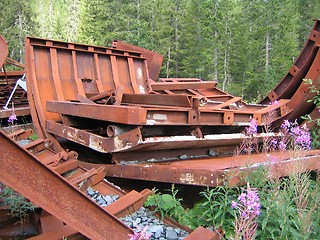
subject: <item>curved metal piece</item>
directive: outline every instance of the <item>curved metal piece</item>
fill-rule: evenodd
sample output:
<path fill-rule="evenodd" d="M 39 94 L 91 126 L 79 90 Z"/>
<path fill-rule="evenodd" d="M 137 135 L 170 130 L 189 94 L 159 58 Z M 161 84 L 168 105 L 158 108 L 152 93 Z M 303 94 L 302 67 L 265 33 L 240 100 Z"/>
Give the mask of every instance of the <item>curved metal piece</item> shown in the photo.
<path fill-rule="evenodd" d="M 313 62 L 317 52 L 317 48 L 320 44 L 320 20 L 315 20 L 314 26 L 304 47 L 300 54 L 293 65 L 283 79 L 277 84 L 275 88 L 268 93 L 267 96 L 263 98 L 260 102 L 262 104 L 269 104 L 277 100 L 285 98 L 287 99 L 291 98 L 301 83 L 302 80 Z"/>

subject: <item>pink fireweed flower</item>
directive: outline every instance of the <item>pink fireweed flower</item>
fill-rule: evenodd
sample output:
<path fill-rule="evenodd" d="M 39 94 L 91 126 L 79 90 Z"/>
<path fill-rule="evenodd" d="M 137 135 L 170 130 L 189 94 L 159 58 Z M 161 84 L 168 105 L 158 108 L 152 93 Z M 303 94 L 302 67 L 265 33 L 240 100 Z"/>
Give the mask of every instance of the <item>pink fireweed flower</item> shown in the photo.
<path fill-rule="evenodd" d="M 287 146 L 287 144 L 282 141 L 280 141 L 278 145 L 279 149 L 279 150 L 284 151 L 282 150 L 286 150 Z"/>
<path fill-rule="evenodd" d="M 11 114 L 13 115 L 9 116 L 8 121 L 8 123 L 12 123 L 17 120 L 17 116 L 15 114 Z"/>
<path fill-rule="evenodd" d="M 246 132 L 248 135 L 252 135 L 257 133 L 257 123 L 255 119 L 251 119 L 249 126 L 249 127 L 246 128 Z"/>
<path fill-rule="evenodd" d="M 243 191 L 238 198 L 239 204 L 238 203 L 233 201 L 232 204 L 232 206 L 233 208 L 238 207 L 241 212 L 246 214 L 248 216 L 255 216 L 260 214 L 260 209 L 261 205 L 260 204 L 260 200 L 256 189 L 249 188 L 244 190 Z"/>
<path fill-rule="evenodd" d="M 275 100 L 276 101 L 272 102 L 272 106 L 273 105 L 279 106 L 280 105 L 279 101 Z"/>
<path fill-rule="evenodd" d="M 141 232 L 135 232 L 134 230 L 134 234 L 129 234 L 127 235 L 131 238 L 128 240 L 149 240 L 152 235 L 152 234 L 147 233 L 147 230 L 148 226 L 146 226 L 141 230 L 141 228 L 137 227 L 138 231 L 139 231 Z"/>
<path fill-rule="evenodd" d="M 310 133 L 306 130 L 308 129 L 304 129 L 299 126 L 294 126 L 296 127 L 292 127 L 290 133 L 293 137 L 295 145 L 300 147 L 304 149 L 310 149 L 311 147 L 311 140 Z"/>
<path fill-rule="evenodd" d="M 242 193 L 238 196 L 238 202 L 232 201 L 231 205 L 233 209 L 237 209 L 238 211 L 235 215 L 235 220 L 234 224 L 235 230 L 235 239 L 242 239 L 249 240 L 254 239 L 257 229 L 258 224 L 257 223 L 257 218 L 260 214 L 260 210 L 261 206 L 259 197 L 256 189 L 250 188 L 249 184 L 248 182 L 247 189 L 243 189 Z"/>

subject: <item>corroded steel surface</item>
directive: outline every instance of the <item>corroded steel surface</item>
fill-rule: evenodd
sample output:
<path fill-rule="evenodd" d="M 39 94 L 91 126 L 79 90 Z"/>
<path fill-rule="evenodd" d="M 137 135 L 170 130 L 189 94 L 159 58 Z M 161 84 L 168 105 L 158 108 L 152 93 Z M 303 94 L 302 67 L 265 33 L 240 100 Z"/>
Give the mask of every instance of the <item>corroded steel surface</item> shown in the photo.
<path fill-rule="evenodd" d="M 141 52 L 142 56 L 146 58 L 148 62 L 148 66 L 149 76 L 153 81 L 157 81 L 160 71 L 162 65 L 163 57 L 162 55 L 156 52 L 140 47 L 133 45 L 127 43 L 122 41 L 116 40 L 117 41 L 113 41 L 112 46 L 113 47 L 120 50 L 127 50 L 137 52 Z"/>
<path fill-rule="evenodd" d="M 104 165 L 107 169 L 107 176 L 121 178 L 165 182 L 190 185 L 207 186 L 213 187 L 225 184 L 225 180 L 229 179 L 231 184 L 239 184 L 239 175 L 252 171 L 256 168 L 263 165 L 269 167 L 270 175 L 276 178 L 286 176 L 292 172 L 293 167 L 302 164 L 307 164 L 307 170 L 313 170 L 320 169 L 320 150 L 308 151 L 304 159 L 299 156 L 290 155 L 290 152 L 284 153 L 257 154 L 253 155 L 243 155 L 235 157 L 215 157 L 192 160 L 166 161 L 160 162 L 137 163 L 133 163 L 129 165 L 120 165 L 116 164 L 110 165 Z M 80 163 L 89 168 L 91 164 L 85 163 Z M 274 159 L 273 163 L 269 159 Z"/>
<path fill-rule="evenodd" d="M 217 134 L 217 128 L 224 126 L 233 126 L 239 128 L 232 133 L 238 133 L 243 127 L 248 125 L 251 118 L 255 118 L 259 126 L 265 124 L 271 111 L 275 111 L 274 120 L 283 118 L 291 111 L 287 107 L 288 100 L 281 99 L 277 105 L 252 105 L 244 103 L 241 98 L 232 96 L 216 88 L 216 82 L 204 82 L 199 79 L 172 80 L 168 79 L 159 83 L 149 80 L 148 74 L 147 61 L 139 52 L 60 42 L 44 39 L 26 38 L 26 61 L 29 93 L 29 102 L 34 123 L 38 133 L 42 137 L 59 136 L 103 153 L 110 153 L 135 150 L 134 146 L 146 145 L 139 150 L 154 150 L 184 148 L 206 147 L 210 144 L 211 134 Z M 178 139 L 188 139 L 193 142 L 188 145 L 182 145 Z M 167 139 L 166 147 L 161 143 L 162 139 Z M 179 126 L 179 130 L 172 131 L 173 127 Z M 208 126 L 215 126 L 211 130 Z M 148 146 L 152 142 L 152 149 Z"/>
<path fill-rule="evenodd" d="M 260 104 L 247 104 L 239 97 L 233 96 L 217 88 L 217 83 L 212 81 L 205 82 L 200 79 L 192 78 L 181 79 L 175 78 L 161 79 L 157 82 L 162 56 L 154 52 L 118 41 L 113 43 L 113 48 L 109 48 L 34 38 L 26 38 L 26 63 L 29 94 L 28 99 L 33 120 L 39 139 L 24 146 L 24 151 L 8 139 L 1 133 L 0 140 L 5 149 L 0 155 L 2 165 L 1 180 L 14 188 L 58 218 L 43 215 L 41 220 L 45 231 L 34 239 L 42 239 L 55 236 L 59 238 L 65 234 L 81 234 L 94 239 L 125 239 L 132 230 L 121 224 L 115 216 L 122 216 L 139 208 L 144 202 L 151 191 L 147 190 L 125 194 L 105 183 L 105 176 L 213 187 L 222 184 L 227 178 L 230 184 L 241 184 L 239 176 L 245 174 L 262 165 L 269 166 L 270 177 L 282 177 L 292 172 L 294 167 L 304 161 L 308 170 L 320 169 L 320 150 L 308 150 L 303 157 L 294 155 L 290 152 L 274 152 L 267 155 L 263 153 L 230 157 L 234 150 L 245 137 L 242 132 L 252 118 L 256 120 L 260 131 L 257 135 L 261 142 L 278 134 L 261 134 L 264 124 L 271 124 L 276 128 L 285 119 L 293 121 L 302 115 L 311 113 L 313 118 L 319 118 L 319 111 L 310 101 L 315 95 L 308 85 L 303 83 L 302 78 L 312 79 L 315 88 L 319 90 L 320 80 L 319 72 L 320 64 L 320 24 L 317 20 L 304 48 L 294 65 L 282 80 Z M 122 196 L 119 200 L 103 209 L 89 199 L 84 193 L 88 187 L 107 193 L 117 193 Z M 200 227 L 186 239 L 218 239 L 218 235 Z M 16 132 L 12 135 L 21 138 L 31 133 Z M 81 160 L 110 164 L 93 164 L 77 161 L 78 156 Z M 89 148 L 93 149 L 93 156 L 85 155 Z M 75 147 L 77 152 L 71 151 L 69 146 Z M 54 224 L 56 232 L 50 229 Z M 62 221 L 69 225 L 62 226 Z M 27 181 L 33 182 L 26 186 Z M 69 200 L 62 199 L 62 195 Z M 90 217 L 84 215 L 89 213 Z"/>
<path fill-rule="evenodd" d="M 128 227 L 123 224 L 115 217 L 105 211 L 99 206 L 93 202 L 75 187 L 67 183 L 65 179 L 45 166 L 40 160 L 18 146 L 2 132 L 0 132 L 0 138 L 2 149 L 0 159 L 1 163 L 0 174 L 2 182 L 18 191 L 34 203 L 42 207 L 72 227 L 91 239 L 126 239 L 128 234 L 133 232 Z M 116 236 L 113 232 L 117 232 Z"/>

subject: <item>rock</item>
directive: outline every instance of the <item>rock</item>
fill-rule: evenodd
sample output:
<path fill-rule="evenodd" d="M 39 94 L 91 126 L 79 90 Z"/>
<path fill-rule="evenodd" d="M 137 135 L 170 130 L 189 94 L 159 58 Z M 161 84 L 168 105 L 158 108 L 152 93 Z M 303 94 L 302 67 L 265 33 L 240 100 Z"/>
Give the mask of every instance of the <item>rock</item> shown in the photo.
<path fill-rule="evenodd" d="M 176 240 L 178 239 L 178 235 L 175 230 L 171 227 L 168 227 L 166 230 L 166 239 L 169 240 Z"/>
<path fill-rule="evenodd" d="M 88 195 L 93 196 L 95 192 L 91 187 L 88 187 L 87 192 Z"/>

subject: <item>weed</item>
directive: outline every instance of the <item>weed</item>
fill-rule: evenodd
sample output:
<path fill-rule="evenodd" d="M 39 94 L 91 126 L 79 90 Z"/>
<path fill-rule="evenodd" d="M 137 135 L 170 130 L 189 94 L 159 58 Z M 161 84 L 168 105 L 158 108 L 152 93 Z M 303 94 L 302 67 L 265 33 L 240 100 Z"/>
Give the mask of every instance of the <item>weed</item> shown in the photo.
<path fill-rule="evenodd" d="M 155 212 L 160 212 L 162 219 L 164 216 L 168 216 L 179 221 L 184 212 L 184 209 L 181 204 L 182 199 L 177 198 L 177 196 L 178 190 L 175 189 L 174 184 L 173 184 L 170 190 L 169 190 L 171 194 L 159 194 L 161 193 L 156 194 L 157 190 L 154 190 L 154 194 L 148 197 L 147 201 L 145 202 L 145 206 L 148 207 L 150 206 L 155 207 Z"/>
<path fill-rule="evenodd" d="M 11 211 L 11 215 L 14 217 L 18 217 L 20 219 L 20 223 L 23 224 L 28 220 L 28 212 L 30 211 L 34 211 L 34 207 L 33 204 L 24 197 L 9 187 L 7 185 L 0 193 L 0 197 L 3 202 L 2 202 L 1 206 L 6 206 Z"/>

